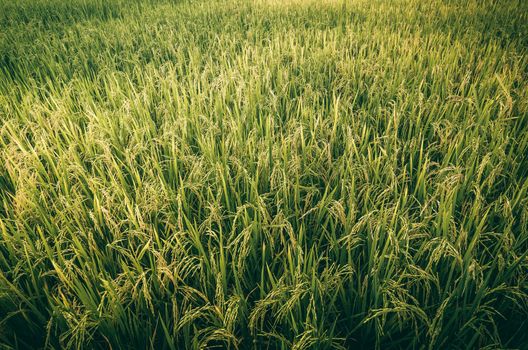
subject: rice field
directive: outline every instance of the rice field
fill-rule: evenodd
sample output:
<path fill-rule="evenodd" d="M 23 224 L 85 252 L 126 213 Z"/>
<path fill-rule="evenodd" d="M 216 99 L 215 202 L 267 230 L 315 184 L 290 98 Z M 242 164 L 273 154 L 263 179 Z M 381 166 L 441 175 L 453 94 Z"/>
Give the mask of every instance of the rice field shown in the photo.
<path fill-rule="evenodd" d="M 10 349 L 528 349 L 528 0 L 208 0 L 0 0 L 0 349 Z"/>

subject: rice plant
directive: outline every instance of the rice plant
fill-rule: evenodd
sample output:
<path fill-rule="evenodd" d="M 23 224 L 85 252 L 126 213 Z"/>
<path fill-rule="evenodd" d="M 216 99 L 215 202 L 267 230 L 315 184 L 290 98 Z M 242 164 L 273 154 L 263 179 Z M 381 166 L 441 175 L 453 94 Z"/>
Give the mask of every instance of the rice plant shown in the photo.
<path fill-rule="evenodd" d="M 0 347 L 7 349 L 458 349 L 528 349 L 528 1 L 518 0 L 21 0 L 0 0 Z"/>

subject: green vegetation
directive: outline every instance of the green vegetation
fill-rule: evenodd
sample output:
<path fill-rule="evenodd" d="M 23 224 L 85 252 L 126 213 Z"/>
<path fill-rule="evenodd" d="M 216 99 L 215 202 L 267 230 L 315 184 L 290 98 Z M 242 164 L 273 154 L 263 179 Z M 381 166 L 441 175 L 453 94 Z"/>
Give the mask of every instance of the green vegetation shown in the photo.
<path fill-rule="evenodd" d="M 379 348 L 426 349 L 526 348 L 528 339 L 528 0 L 288 0 L 175 1 L 163 0 L 0 0 L 0 347 L 15 348 L 192 349 L 196 348 L 281 349 Z"/>

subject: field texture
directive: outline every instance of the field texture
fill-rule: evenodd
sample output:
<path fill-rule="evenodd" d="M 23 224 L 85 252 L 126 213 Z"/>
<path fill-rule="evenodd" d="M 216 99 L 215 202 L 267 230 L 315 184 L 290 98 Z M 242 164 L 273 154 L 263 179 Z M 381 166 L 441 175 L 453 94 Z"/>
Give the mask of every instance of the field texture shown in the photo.
<path fill-rule="evenodd" d="M 196 349 L 201 348 L 262 349 L 465 349 L 528 348 L 528 0 L 227 0 L 223 1 L 115 0 L 0 0 L 0 348 Z"/>

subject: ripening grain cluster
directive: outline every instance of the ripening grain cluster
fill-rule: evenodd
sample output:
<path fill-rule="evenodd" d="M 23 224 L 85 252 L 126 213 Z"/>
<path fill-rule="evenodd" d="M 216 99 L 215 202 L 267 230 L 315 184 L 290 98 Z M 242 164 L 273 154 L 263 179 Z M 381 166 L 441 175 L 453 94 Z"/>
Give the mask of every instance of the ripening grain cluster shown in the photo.
<path fill-rule="evenodd" d="M 0 348 L 5 349 L 424 349 L 527 349 L 528 337 L 528 0 L 0 0 Z"/>

